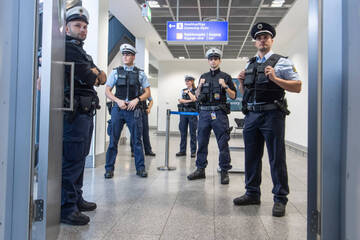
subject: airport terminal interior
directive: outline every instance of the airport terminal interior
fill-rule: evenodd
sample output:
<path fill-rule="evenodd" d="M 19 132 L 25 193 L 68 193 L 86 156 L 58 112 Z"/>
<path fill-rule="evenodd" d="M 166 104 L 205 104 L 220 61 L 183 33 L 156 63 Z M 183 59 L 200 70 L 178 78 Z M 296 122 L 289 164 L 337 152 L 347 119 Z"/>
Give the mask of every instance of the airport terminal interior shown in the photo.
<path fill-rule="evenodd" d="M 0 25 L 4 33 L 0 37 L 0 73 L 2 86 L 0 93 L 0 240 L 46 239 L 63 240 L 89 239 L 94 240 L 191 240 L 319 240 L 360 240 L 360 198 L 359 125 L 358 96 L 360 75 L 356 60 L 360 51 L 358 25 L 360 18 L 360 2 L 356 0 L 154 0 L 13 0 L 4 2 L 0 12 Z M 256 97 L 265 99 L 285 89 L 286 97 L 273 98 L 271 103 L 256 101 Z M 261 47 L 266 45 L 278 57 L 275 62 Z M 78 51 L 78 56 L 71 58 L 69 51 Z M 212 90 L 215 78 L 220 90 Z M 265 85 L 260 85 L 260 75 L 266 78 Z M 251 70 L 256 72 L 250 84 Z M 76 28 L 82 29 L 75 38 Z M 212 128 L 207 134 L 206 123 Z"/>

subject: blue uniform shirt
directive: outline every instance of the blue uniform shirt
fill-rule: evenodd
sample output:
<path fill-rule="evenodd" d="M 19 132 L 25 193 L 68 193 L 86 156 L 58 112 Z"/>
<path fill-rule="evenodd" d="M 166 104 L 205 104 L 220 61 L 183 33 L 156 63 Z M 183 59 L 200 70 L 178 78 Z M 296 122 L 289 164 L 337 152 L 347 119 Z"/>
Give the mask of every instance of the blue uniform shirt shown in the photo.
<path fill-rule="evenodd" d="M 118 78 L 117 70 L 115 68 L 111 73 L 107 80 L 106 85 L 112 88 L 114 87 Z M 150 84 L 148 79 L 144 71 L 139 71 L 139 81 L 143 89 L 150 87 Z M 127 66 L 125 65 L 123 66 L 125 71 L 132 71 L 134 68 L 134 66 Z"/>
<path fill-rule="evenodd" d="M 289 59 L 285 58 L 280 58 L 279 60 L 274 67 L 275 73 L 276 76 L 282 79 L 287 80 L 300 80 L 298 73 L 297 73 L 293 63 Z M 273 51 L 269 51 L 262 59 L 258 56 L 256 56 L 256 59 L 258 63 L 264 63 L 273 53 Z M 246 70 L 250 64 L 248 62 L 245 68 Z"/>
<path fill-rule="evenodd" d="M 112 89 L 115 85 L 118 78 L 118 74 L 116 69 L 114 69 L 111 73 L 106 82 L 106 86 L 108 86 Z M 144 71 L 139 71 L 139 81 L 143 89 L 150 87 L 150 84 L 148 79 Z M 131 71 L 134 69 L 134 65 L 129 67 L 130 66 L 125 65 L 123 66 L 125 71 Z M 148 100 L 152 100 L 151 96 Z M 124 100 L 127 101 L 127 100 L 128 99 Z"/>
<path fill-rule="evenodd" d="M 275 73 L 276 76 L 282 79 L 287 80 L 300 80 L 299 75 L 296 70 L 293 63 L 289 59 L 285 58 L 280 58 L 274 67 Z M 273 51 L 269 51 L 263 58 L 260 58 L 257 54 L 256 59 L 257 63 L 264 63 L 273 53 Z M 250 64 L 248 62 L 245 68 L 246 70 Z M 253 104 L 264 104 L 257 102 L 259 103 L 254 102 Z"/>

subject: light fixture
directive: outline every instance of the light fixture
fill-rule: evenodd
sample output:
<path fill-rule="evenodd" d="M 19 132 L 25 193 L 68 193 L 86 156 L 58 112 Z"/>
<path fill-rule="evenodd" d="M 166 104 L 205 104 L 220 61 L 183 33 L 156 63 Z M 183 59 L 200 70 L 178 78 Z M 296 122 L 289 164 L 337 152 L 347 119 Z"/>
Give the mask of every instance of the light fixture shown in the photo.
<path fill-rule="evenodd" d="M 277 8 L 275 7 L 282 7 L 285 2 L 285 0 L 273 0 L 271 4 L 271 7 Z"/>
<path fill-rule="evenodd" d="M 183 56 L 180 56 L 177 58 L 182 60 L 186 58 Z"/>
<path fill-rule="evenodd" d="M 158 2 L 159 1 L 147 1 L 147 2 L 151 9 L 152 8 L 160 8 L 160 6 Z"/>

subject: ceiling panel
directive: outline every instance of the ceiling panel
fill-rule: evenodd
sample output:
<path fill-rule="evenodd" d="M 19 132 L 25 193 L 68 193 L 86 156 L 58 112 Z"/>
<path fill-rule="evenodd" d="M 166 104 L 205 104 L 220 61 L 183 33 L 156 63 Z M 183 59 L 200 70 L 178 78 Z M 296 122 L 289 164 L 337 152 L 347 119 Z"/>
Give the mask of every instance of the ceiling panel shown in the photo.
<path fill-rule="evenodd" d="M 231 5 L 229 10 L 229 0 L 219 0 L 219 17 L 229 21 L 229 41 L 227 45 L 216 46 L 223 50 L 223 58 L 251 57 L 255 55 L 256 49 L 249 32 L 252 23 L 261 22 L 268 22 L 276 27 L 296 0 L 286 0 L 283 6 L 279 8 L 274 8 L 270 7 L 272 0 L 265 0 L 260 7 L 261 0 L 231 0 Z M 200 10 L 202 20 L 210 18 L 215 18 L 217 13 L 216 5 L 218 0 L 179 0 L 179 21 L 200 21 L 199 10 Z M 160 8 L 152 8 L 152 23 L 161 38 L 166 42 L 166 21 L 174 21 L 172 14 L 176 17 L 176 12 L 177 0 L 158 0 Z M 167 45 L 170 51 L 175 58 L 182 57 L 189 58 L 204 58 L 204 52 L 213 46 L 207 45 L 186 45 L 186 50 L 184 45 Z M 140 5 L 144 3 L 144 0 L 136 0 Z M 244 45 L 245 38 L 246 41 Z"/>

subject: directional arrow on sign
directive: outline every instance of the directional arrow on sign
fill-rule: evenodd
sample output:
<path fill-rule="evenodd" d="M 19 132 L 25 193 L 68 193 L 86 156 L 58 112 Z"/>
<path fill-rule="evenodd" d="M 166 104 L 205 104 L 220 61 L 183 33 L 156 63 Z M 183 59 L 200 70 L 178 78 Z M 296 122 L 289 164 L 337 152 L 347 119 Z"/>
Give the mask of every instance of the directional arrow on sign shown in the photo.
<path fill-rule="evenodd" d="M 169 24 L 169 28 L 172 29 L 170 28 L 175 27 L 175 25 Z"/>

